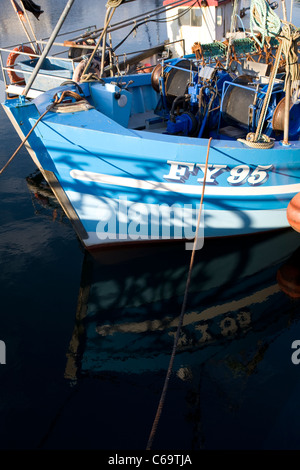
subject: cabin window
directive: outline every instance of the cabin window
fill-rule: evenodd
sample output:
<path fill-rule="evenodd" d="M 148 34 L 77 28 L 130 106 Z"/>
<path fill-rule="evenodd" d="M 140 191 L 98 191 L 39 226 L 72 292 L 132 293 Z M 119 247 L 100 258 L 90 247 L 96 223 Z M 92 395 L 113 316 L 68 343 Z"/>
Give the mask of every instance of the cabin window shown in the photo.
<path fill-rule="evenodd" d="M 202 25 L 202 10 L 199 8 L 195 9 L 192 9 L 191 12 L 191 26 L 198 26 L 198 27 Z"/>
<path fill-rule="evenodd" d="M 179 8 L 178 11 L 178 23 L 179 27 L 184 26 L 193 26 L 198 27 L 202 25 L 202 10 L 199 8 L 192 9 L 188 10 L 185 8 Z"/>
<path fill-rule="evenodd" d="M 185 9 L 181 8 L 179 8 L 178 11 L 178 20 L 179 26 L 183 26 L 188 25 L 189 27 L 190 23 L 190 10 Z M 184 13 L 185 12 L 187 13 Z"/>
<path fill-rule="evenodd" d="M 222 26 L 222 16 L 223 15 L 219 14 L 217 16 L 217 24 L 218 26 Z"/>

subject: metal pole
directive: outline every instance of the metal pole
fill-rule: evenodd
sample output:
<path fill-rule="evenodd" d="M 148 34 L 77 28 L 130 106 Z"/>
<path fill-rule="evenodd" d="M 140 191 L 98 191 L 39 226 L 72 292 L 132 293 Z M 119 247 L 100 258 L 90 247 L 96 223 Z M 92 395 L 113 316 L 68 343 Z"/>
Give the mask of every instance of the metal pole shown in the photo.
<path fill-rule="evenodd" d="M 27 38 L 33 49 L 36 53 L 36 50 L 34 46 L 33 42 L 30 36 L 24 23 L 19 14 L 19 12 L 16 6 L 13 1 L 14 0 L 11 0 L 12 5 L 16 13 Z M 23 15 L 23 12 L 22 13 Z"/>
<path fill-rule="evenodd" d="M 2 58 L 2 54 L 0 51 L 0 62 L 3 78 L 5 87 L 6 89 L 8 85 L 7 83 L 7 79 L 6 74 L 4 70 L 4 66 Z"/>
<path fill-rule="evenodd" d="M 291 84 L 291 80 L 290 75 L 287 79 L 286 84 L 285 97 L 285 101 L 284 122 L 284 129 L 283 144 L 285 145 L 289 145 L 289 120 L 290 104 Z"/>
<path fill-rule="evenodd" d="M 293 0 L 291 0 L 290 13 L 290 23 L 292 23 L 292 19 L 293 9 Z"/>
<path fill-rule="evenodd" d="M 41 53 L 41 51 L 37 42 L 37 39 L 35 34 L 31 23 L 26 10 L 25 8 L 22 0 L 20 0 L 21 5 L 22 7 L 27 21 L 32 34 L 35 41 L 35 45 L 34 49 L 37 55 L 40 55 Z"/>
<path fill-rule="evenodd" d="M 285 0 L 281 0 L 283 13 L 283 17 L 284 21 L 287 21 L 287 13 Z"/>
<path fill-rule="evenodd" d="M 115 8 L 108 20 L 107 25 L 107 26 L 104 30 L 103 38 L 102 43 L 102 49 L 101 60 L 100 77 L 102 77 L 104 69 L 105 55 L 106 49 L 106 45 L 107 29 L 109 25 L 110 21 L 115 10 Z M 107 10 L 110 11 L 111 11 L 111 9 Z"/>
<path fill-rule="evenodd" d="M 27 94 L 33 83 L 40 69 L 42 64 L 55 40 L 55 39 L 65 20 L 74 2 L 74 0 L 68 0 L 68 2 L 57 24 L 52 33 L 44 50 L 37 63 L 27 84 L 22 93 L 23 96 Z"/>
<path fill-rule="evenodd" d="M 111 33 L 109 33 L 109 40 L 110 46 L 109 55 L 110 71 L 110 75 L 112 78 L 113 74 L 113 69 L 112 52 L 112 42 Z"/>
<path fill-rule="evenodd" d="M 275 58 L 272 71 L 270 75 L 268 87 L 260 114 L 259 122 L 258 122 L 256 131 L 255 133 L 254 142 L 258 142 L 261 136 L 261 132 L 263 127 L 263 122 L 264 124 L 266 110 L 269 103 L 273 88 L 277 72 L 282 51 L 283 43 L 282 45 L 282 41 L 280 38 L 279 43 L 279 44 Z"/>

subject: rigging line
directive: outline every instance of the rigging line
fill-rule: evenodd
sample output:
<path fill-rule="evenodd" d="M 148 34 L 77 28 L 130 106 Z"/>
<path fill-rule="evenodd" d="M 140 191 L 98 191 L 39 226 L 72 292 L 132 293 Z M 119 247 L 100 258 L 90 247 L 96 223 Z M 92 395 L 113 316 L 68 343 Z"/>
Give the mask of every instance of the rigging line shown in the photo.
<path fill-rule="evenodd" d="M 197 2 L 197 0 L 189 7 L 187 8 L 182 12 L 177 14 L 175 14 L 167 19 L 158 19 L 153 21 L 155 21 L 159 23 L 167 23 L 176 19 L 178 19 L 185 15 L 187 13 L 194 7 Z"/>
<path fill-rule="evenodd" d="M 183 12 L 179 13 L 176 13 L 172 16 L 167 19 L 158 19 L 154 21 L 163 22 L 169 22 L 167 21 L 177 18 L 175 17 L 180 17 L 182 16 L 193 8 L 197 2 L 199 5 L 199 1 L 197 0 L 195 0 L 193 4 L 187 7 L 186 8 Z M 166 11 L 168 11 L 172 9 L 170 8 L 167 10 L 166 8 Z M 156 15 L 151 15 L 154 16 Z"/>
<path fill-rule="evenodd" d="M 67 90 L 62 93 L 60 98 L 58 98 L 57 94 L 55 95 L 53 103 L 49 106 L 43 114 L 39 117 L 34 125 L 30 130 L 26 136 L 24 138 L 19 146 L 3 167 L 2 167 L 0 171 L 0 176 L 3 172 L 11 162 L 26 142 L 38 124 L 49 111 L 51 111 L 54 106 L 61 103 L 65 96 L 69 95 L 70 96 L 78 96 L 80 99 L 80 96 L 68 90 Z"/>
<path fill-rule="evenodd" d="M 176 2 L 174 4 L 170 4 L 167 8 L 165 7 L 160 7 L 154 10 L 132 17 L 130 20 L 118 22 L 113 24 L 109 26 L 108 31 L 108 32 L 112 32 L 129 26 L 134 23 L 135 19 L 141 18 L 145 20 L 147 18 L 161 14 L 170 10 L 177 6 L 182 6 L 189 2 L 191 0 L 184 0 L 186 1 Z M 104 28 L 100 28 L 93 31 L 89 37 L 92 38 L 97 37 L 99 34 L 103 29 Z M 74 41 L 81 38 L 83 36 L 80 36 L 72 39 Z M 195 0 L 195 3 L 191 6 L 193 6 L 197 3 L 199 3 L 199 0 Z M 153 14 L 149 16 L 150 13 L 154 13 Z"/>
<path fill-rule="evenodd" d="M 166 7 L 162 6 L 153 10 L 148 11 L 148 12 L 137 15 L 131 18 L 130 21 L 128 18 L 127 22 L 132 23 L 132 21 L 138 19 L 138 18 L 142 18 L 146 16 L 149 16 L 149 14 L 153 14 L 150 16 L 155 16 L 155 15 L 163 13 L 172 9 L 176 7 L 179 7 L 185 5 L 185 4 L 190 2 L 190 0 L 184 0 L 186 1 L 180 0 L 182 1 L 177 1 L 171 4 Z M 124 25 L 124 20 L 119 22 L 111 25 L 111 28 L 113 28 L 120 25 Z M 199 0 L 196 0 L 195 3 L 198 1 Z"/>
<path fill-rule="evenodd" d="M 147 445 L 146 450 L 150 450 L 153 442 L 160 417 L 163 407 L 167 390 L 168 385 L 172 370 L 175 355 L 183 322 L 184 315 L 186 306 L 187 298 L 195 256 L 195 252 L 197 248 L 197 242 L 202 210 L 204 196 L 207 171 L 210 147 L 212 138 L 210 137 L 208 141 L 207 153 L 206 158 L 202 191 L 196 230 L 193 247 L 188 274 L 182 307 L 173 347 L 168 369 L 165 380 L 163 389 L 157 410 L 148 441 Z"/>
<path fill-rule="evenodd" d="M 15 0 L 11 0 L 11 3 L 17 15 L 19 21 L 23 29 L 28 40 L 31 45 L 33 50 L 36 52 L 36 50 L 31 37 L 26 27 L 25 22 L 25 18 L 23 13 L 24 13 L 20 8 L 14 1 Z"/>
<path fill-rule="evenodd" d="M 37 125 L 41 120 L 53 107 L 56 103 L 52 103 L 48 109 L 42 114 L 26 136 L 23 140 L 19 146 L 0 171 L 0 176 L 3 172 L 11 162 L 28 139 L 31 134 Z"/>
<path fill-rule="evenodd" d="M 146 23 L 152 22 L 159 23 L 166 23 L 180 18 L 190 11 L 194 5 L 199 1 L 197 0 L 192 4 L 192 5 L 183 12 L 168 19 L 157 19 L 153 20 L 146 19 L 143 21 L 135 25 L 125 37 L 126 38 L 123 38 L 121 42 L 114 47 L 113 50 L 114 51 L 122 45 L 134 31 L 135 31 L 142 25 Z"/>
<path fill-rule="evenodd" d="M 26 8 L 24 7 L 23 0 L 20 0 L 21 5 L 22 7 L 27 21 L 33 37 L 35 41 L 35 46 L 33 46 L 33 43 L 31 43 L 33 47 L 36 54 L 41 54 L 41 51 L 38 43 L 37 40 L 35 33 L 28 15 L 27 12 Z"/>
<path fill-rule="evenodd" d="M 96 29 L 96 25 L 89 25 L 91 26 L 86 26 L 75 30 L 64 32 L 57 34 L 57 37 L 68 35 L 78 32 L 83 31 L 83 33 L 79 36 L 76 38 L 83 38 L 87 37 L 91 34 L 95 31 L 97 31 Z M 50 39 L 48 38 L 50 37 L 46 37 L 39 40 L 37 41 L 40 43 L 42 43 Z M 94 28 L 94 31 L 87 31 L 91 28 Z M 88 32 L 88 36 L 87 35 Z"/>
<path fill-rule="evenodd" d="M 141 22 L 145 22 L 149 21 L 149 17 L 150 18 L 154 16 L 157 16 L 158 14 L 162 14 L 174 8 L 175 7 L 170 7 L 168 8 L 167 8 L 158 13 L 150 15 L 146 14 L 145 15 Z M 183 15 L 193 7 L 197 2 L 199 5 L 199 1 L 198 0 L 194 0 L 196 1 L 182 13 L 178 14 L 178 16 L 182 16 Z M 135 22 L 135 21 L 130 20 L 128 23 L 128 24 L 121 23 L 121 28 L 131 26 L 129 25 Z M 158 19 L 156 20 L 151 20 L 152 21 L 163 22 L 167 22 L 170 20 L 166 20 Z M 117 29 L 121 29 L 119 28 L 114 28 L 112 25 L 110 31 L 114 31 Z M 175 15 L 171 18 L 175 18 L 176 17 L 176 13 Z M 183 5 L 185 4 L 181 4 L 179 6 Z"/>
<path fill-rule="evenodd" d="M 83 80 L 85 75 L 88 71 L 90 67 L 92 61 L 97 51 L 100 46 L 101 42 L 105 36 L 107 32 L 107 29 L 111 20 L 116 9 L 116 7 L 109 7 L 106 12 L 104 29 L 103 30 L 93 51 L 83 71 L 81 78 L 81 80 Z"/>

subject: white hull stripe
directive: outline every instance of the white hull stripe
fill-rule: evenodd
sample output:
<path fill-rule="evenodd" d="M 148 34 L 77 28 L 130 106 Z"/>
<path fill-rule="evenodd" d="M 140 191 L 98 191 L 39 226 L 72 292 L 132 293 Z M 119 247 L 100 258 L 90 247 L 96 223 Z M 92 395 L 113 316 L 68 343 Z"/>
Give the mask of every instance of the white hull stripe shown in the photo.
<path fill-rule="evenodd" d="M 148 180 L 150 181 L 124 177 L 114 176 L 92 172 L 77 170 L 71 170 L 70 175 L 72 178 L 83 181 L 87 181 L 116 186 L 146 190 L 150 190 L 164 192 L 175 192 L 184 194 L 199 195 L 200 197 L 202 190 L 202 185 L 187 185 L 175 183 L 159 182 Z M 238 187 L 206 186 L 205 191 L 205 195 L 218 196 L 255 196 L 289 194 L 300 192 L 300 183 L 287 185 L 273 186 L 243 187 Z"/>
<path fill-rule="evenodd" d="M 97 196 L 77 193 L 73 191 L 67 191 L 66 193 L 78 215 L 82 221 L 91 221 L 98 222 L 113 217 L 117 217 L 125 223 L 130 223 L 132 215 L 128 212 L 131 207 L 133 211 L 143 209 L 146 214 L 160 214 L 161 207 L 159 204 L 137 203 L 130 201 L 103 197 L 99 199 Z M 250 231 L 268 229 L 275 229 L 281 227 L 288 226 L 285 209 L 269 210 L 264 209 L 258 210 L 231 211 L 229 210 L 205 210 L 205 203 L 203 207 L 204 217 L 204 226 L 206 229 L 219 230 L 225 229 L 233 232 L 237 230 L 242 232 L 246 222 Z M 188 207 L 184 209 L 187 223 L 194 223 L 198 213 Z M 179 209 L 178 215 L 180 223 L 182 214 Z"/>

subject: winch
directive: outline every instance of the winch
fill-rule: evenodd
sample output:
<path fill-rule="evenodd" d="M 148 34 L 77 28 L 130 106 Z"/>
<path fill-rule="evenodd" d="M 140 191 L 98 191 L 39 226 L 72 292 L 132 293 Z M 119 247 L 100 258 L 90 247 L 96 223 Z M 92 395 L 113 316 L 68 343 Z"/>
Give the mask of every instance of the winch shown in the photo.
<path fill-rule="evenodd" d="M 152 74 L 152 87 L 161 94 L 160 104 L 155 112 L 167 119 L 167 127 L 166 131 L 168 134 L 195 137 L 203 137 L 208 136 L 208 132 L 216 128 L 220 129 L 231 128 L 243 133 L 255 132 L 262 112 L 265 112 L 265 125 L 263 130 L 266 135 L 273 138 L 281 138 L 284 125 L 284 110 L 285 106 L 284 77 L 277 78 L 272 89 L 266 110 L 262 111 L 269 85 L 268 77 L 258 77 L 247 73 L 238 76 L 231 74 L 221 67 L 206 66 L 198 67 L 191 59 L 174 59 L 164 66 L 160 65 L 156 66 Z M 300 102 L 290 104 L 290 127 L 289 131 L 290 139 L 298 135 L 300 130 Z"/>
<path fill-rule="evenodd" d="M 207 66 L 197 67 L 194 62 L 187 59 L 176 59 L 164 67 L 158 65 L 154 70 L 152 74 L 152 85 L 155 90 L 160 92 L 161 96 L 161 102 L 159 108 L 155 112 L 169 118 L 167 124 L 167 133 L 171 134 L 198 137 L 202 136 L 207 125 L 211 129 L 216 127 L 218 123 L 219 110 L 221 98 L 222 87 L 224 81 L 232 81 L 231 75 L 221 68 Z"/>
<path fill-rule="evenodd" d="M 221 108 L 222 123 L 244 129 L 248 132 L 254 132 L 257 127 L 262 111 L 269 84 L 268 83 L 255 82 L 250 76 L 242 76 L 231 83 L 224 87 L 224 91 Z M 279 79 L 274 84 L 266 112 L 265 119 L 265 126 L 263 130 L 265 134 L 273 138 L 280 137 L 284 128 L 284 112 L 285 102 L 284 81 Z M 300 126 L 300 105 L 291 101 L 289 117 L 289 136 L 292 139 L 299 134 Z"/>

